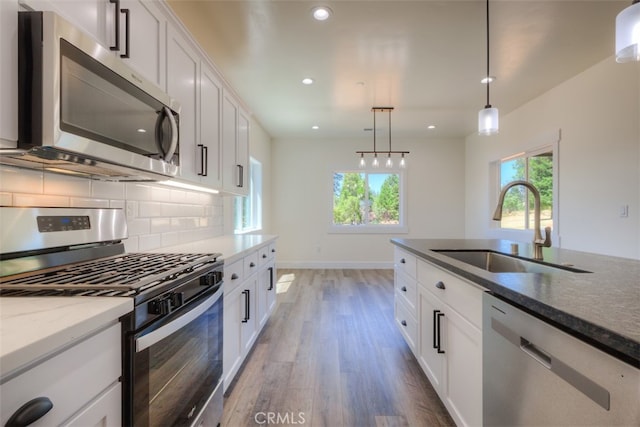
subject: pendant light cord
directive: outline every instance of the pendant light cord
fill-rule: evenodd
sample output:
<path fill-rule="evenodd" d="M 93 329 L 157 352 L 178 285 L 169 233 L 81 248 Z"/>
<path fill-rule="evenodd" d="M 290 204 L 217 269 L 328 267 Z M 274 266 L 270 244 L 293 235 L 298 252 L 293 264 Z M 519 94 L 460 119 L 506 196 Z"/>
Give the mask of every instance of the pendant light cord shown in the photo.
<path fill-rule="evenodd" d="M 486 0 L 486 29 L 487 51 L 487 75 L 486 73 L 487 79 L 487 100 L 485 108 L 491 108 L 489 99 L 490 85 L 490 69 L 489 62 L 490 64 L 489 31 L 489 0 Z"/>
<path fill-rule="evenodd" d="M 391 149 L 391 111 L 393 110 L 389 109 L 388 114 L 389 112 L 389 157 L 390 155 L 392 150 Z"/>

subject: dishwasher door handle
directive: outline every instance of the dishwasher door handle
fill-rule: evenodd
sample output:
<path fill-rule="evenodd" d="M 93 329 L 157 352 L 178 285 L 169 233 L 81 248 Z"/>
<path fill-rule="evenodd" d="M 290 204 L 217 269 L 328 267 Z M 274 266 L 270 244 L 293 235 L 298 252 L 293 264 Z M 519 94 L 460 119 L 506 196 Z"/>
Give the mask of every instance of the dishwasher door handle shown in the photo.
<path fill-rule="evenodd" d="M 608 390 L 604 388 L 561 360 L 555 357 L 550 353 L 526 339 L 499 321 L 492 317 L 491 322 L 492 329 L 513 344 L 520 348 L 524 354 L 531 358 L 581 392 L 606 410 L 610 410 L 610 394 Z"/>

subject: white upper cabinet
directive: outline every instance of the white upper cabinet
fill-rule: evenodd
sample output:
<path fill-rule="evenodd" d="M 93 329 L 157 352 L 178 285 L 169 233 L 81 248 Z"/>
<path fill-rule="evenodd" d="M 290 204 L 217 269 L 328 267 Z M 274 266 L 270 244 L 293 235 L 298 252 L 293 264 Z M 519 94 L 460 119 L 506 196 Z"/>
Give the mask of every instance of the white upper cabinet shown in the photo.
<path fill-rule="evenodd" d="M 222 150 L 221 143 L 221 121 L 222 85 L 217 75 L 209 65 L 204 60 L 201 64 L 200 87 L 200 136 L 196 154 L 197 163 L 196 168 L 200 177 L 200 182 L 206 186 L 218 189 L 222 187 L 221 154 Z"/>
<path fill-rule="evenodd" d="M 241 110 L 237 101 L 231 93 L 225 91 L 223 95 L 222 120 L 223 131 L 222 136 L 223 166 L 223 188 L 225 192 L 238 195 L 247 195 L 249 191 L 248 175 L 249 151 L 249 123 L 248 116 Z"/>
<path fill-rule="evenodd" d="M 17 29 L 18 25 L 17 20 L 18 0 L 0 0 L 0 50 L 2 57 L 0 64 L 0 148 L 15 148 L 17 145 L 18 133 L 18 76 Z"/>
<path fill-rule="evenodd" d="M 170 27 L 167 30 L 167 92 L 181 104 L 180 118 L 179 141 L 180 146 L 179 150 L 180 174 L 181 178 L 198 182 L 199 178 L 196 167 L 196 146 L 197 136 L 199 132 L 196 118 L 198 109 L 199 87 L 198 83 L 200 71 L 200 59 L 188 41 L 177 31 Z"/>

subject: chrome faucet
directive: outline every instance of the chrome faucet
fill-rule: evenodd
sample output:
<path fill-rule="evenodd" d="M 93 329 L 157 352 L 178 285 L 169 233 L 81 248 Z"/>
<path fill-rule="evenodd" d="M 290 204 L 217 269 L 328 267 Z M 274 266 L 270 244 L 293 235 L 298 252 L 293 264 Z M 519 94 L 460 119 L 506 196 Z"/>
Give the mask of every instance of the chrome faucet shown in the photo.
<path fill-rule="evenodd" d="M 534 197 L 534 237 L 533 241 L 534 249 L 534 259 L 539 260 L 543 260 L 542 247 L 551 247 L 551 227 L 545 227 L 545 237 L 543 240 L 541 233 L 540 216 L 541 218 L 541 207 L 540 194 L 537 188 L 532 184 L 526 181 L 521 180 L 517 180 L 509 183 L 504 186 L 500 194 L 498 203 L 492 220 L 500 221 L 502 217 L 502 212 L 504 200 L 507 191 L 514 186 L 521 185 L 529 189 L 532 193 Z"/>

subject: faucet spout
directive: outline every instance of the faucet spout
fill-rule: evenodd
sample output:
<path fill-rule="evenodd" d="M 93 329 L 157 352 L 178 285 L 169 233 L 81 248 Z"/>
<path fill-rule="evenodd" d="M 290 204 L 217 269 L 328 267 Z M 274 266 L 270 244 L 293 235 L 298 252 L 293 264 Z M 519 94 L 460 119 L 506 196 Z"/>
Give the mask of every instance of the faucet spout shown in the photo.
<path fill-rule="evenodd" d="M 551 247 L 551 227 L 545 227 L 545 238 L 542 237 L 541 228 L 541 203 L 539 190 L 534 185 L 527 181 L 521 180 L 517 180 L 509 183 L 504 186 L 500 194 L 497 206 L 492 219 L 498 221 L 502 218 L 503 203 L 507 192 L 512 187 L 520 185 L 530 190 L 534 197 L 534 237 L 533 241 L 534 249 L 534 259 L 539 260 L 543 260 L 542 247 Z"/>

